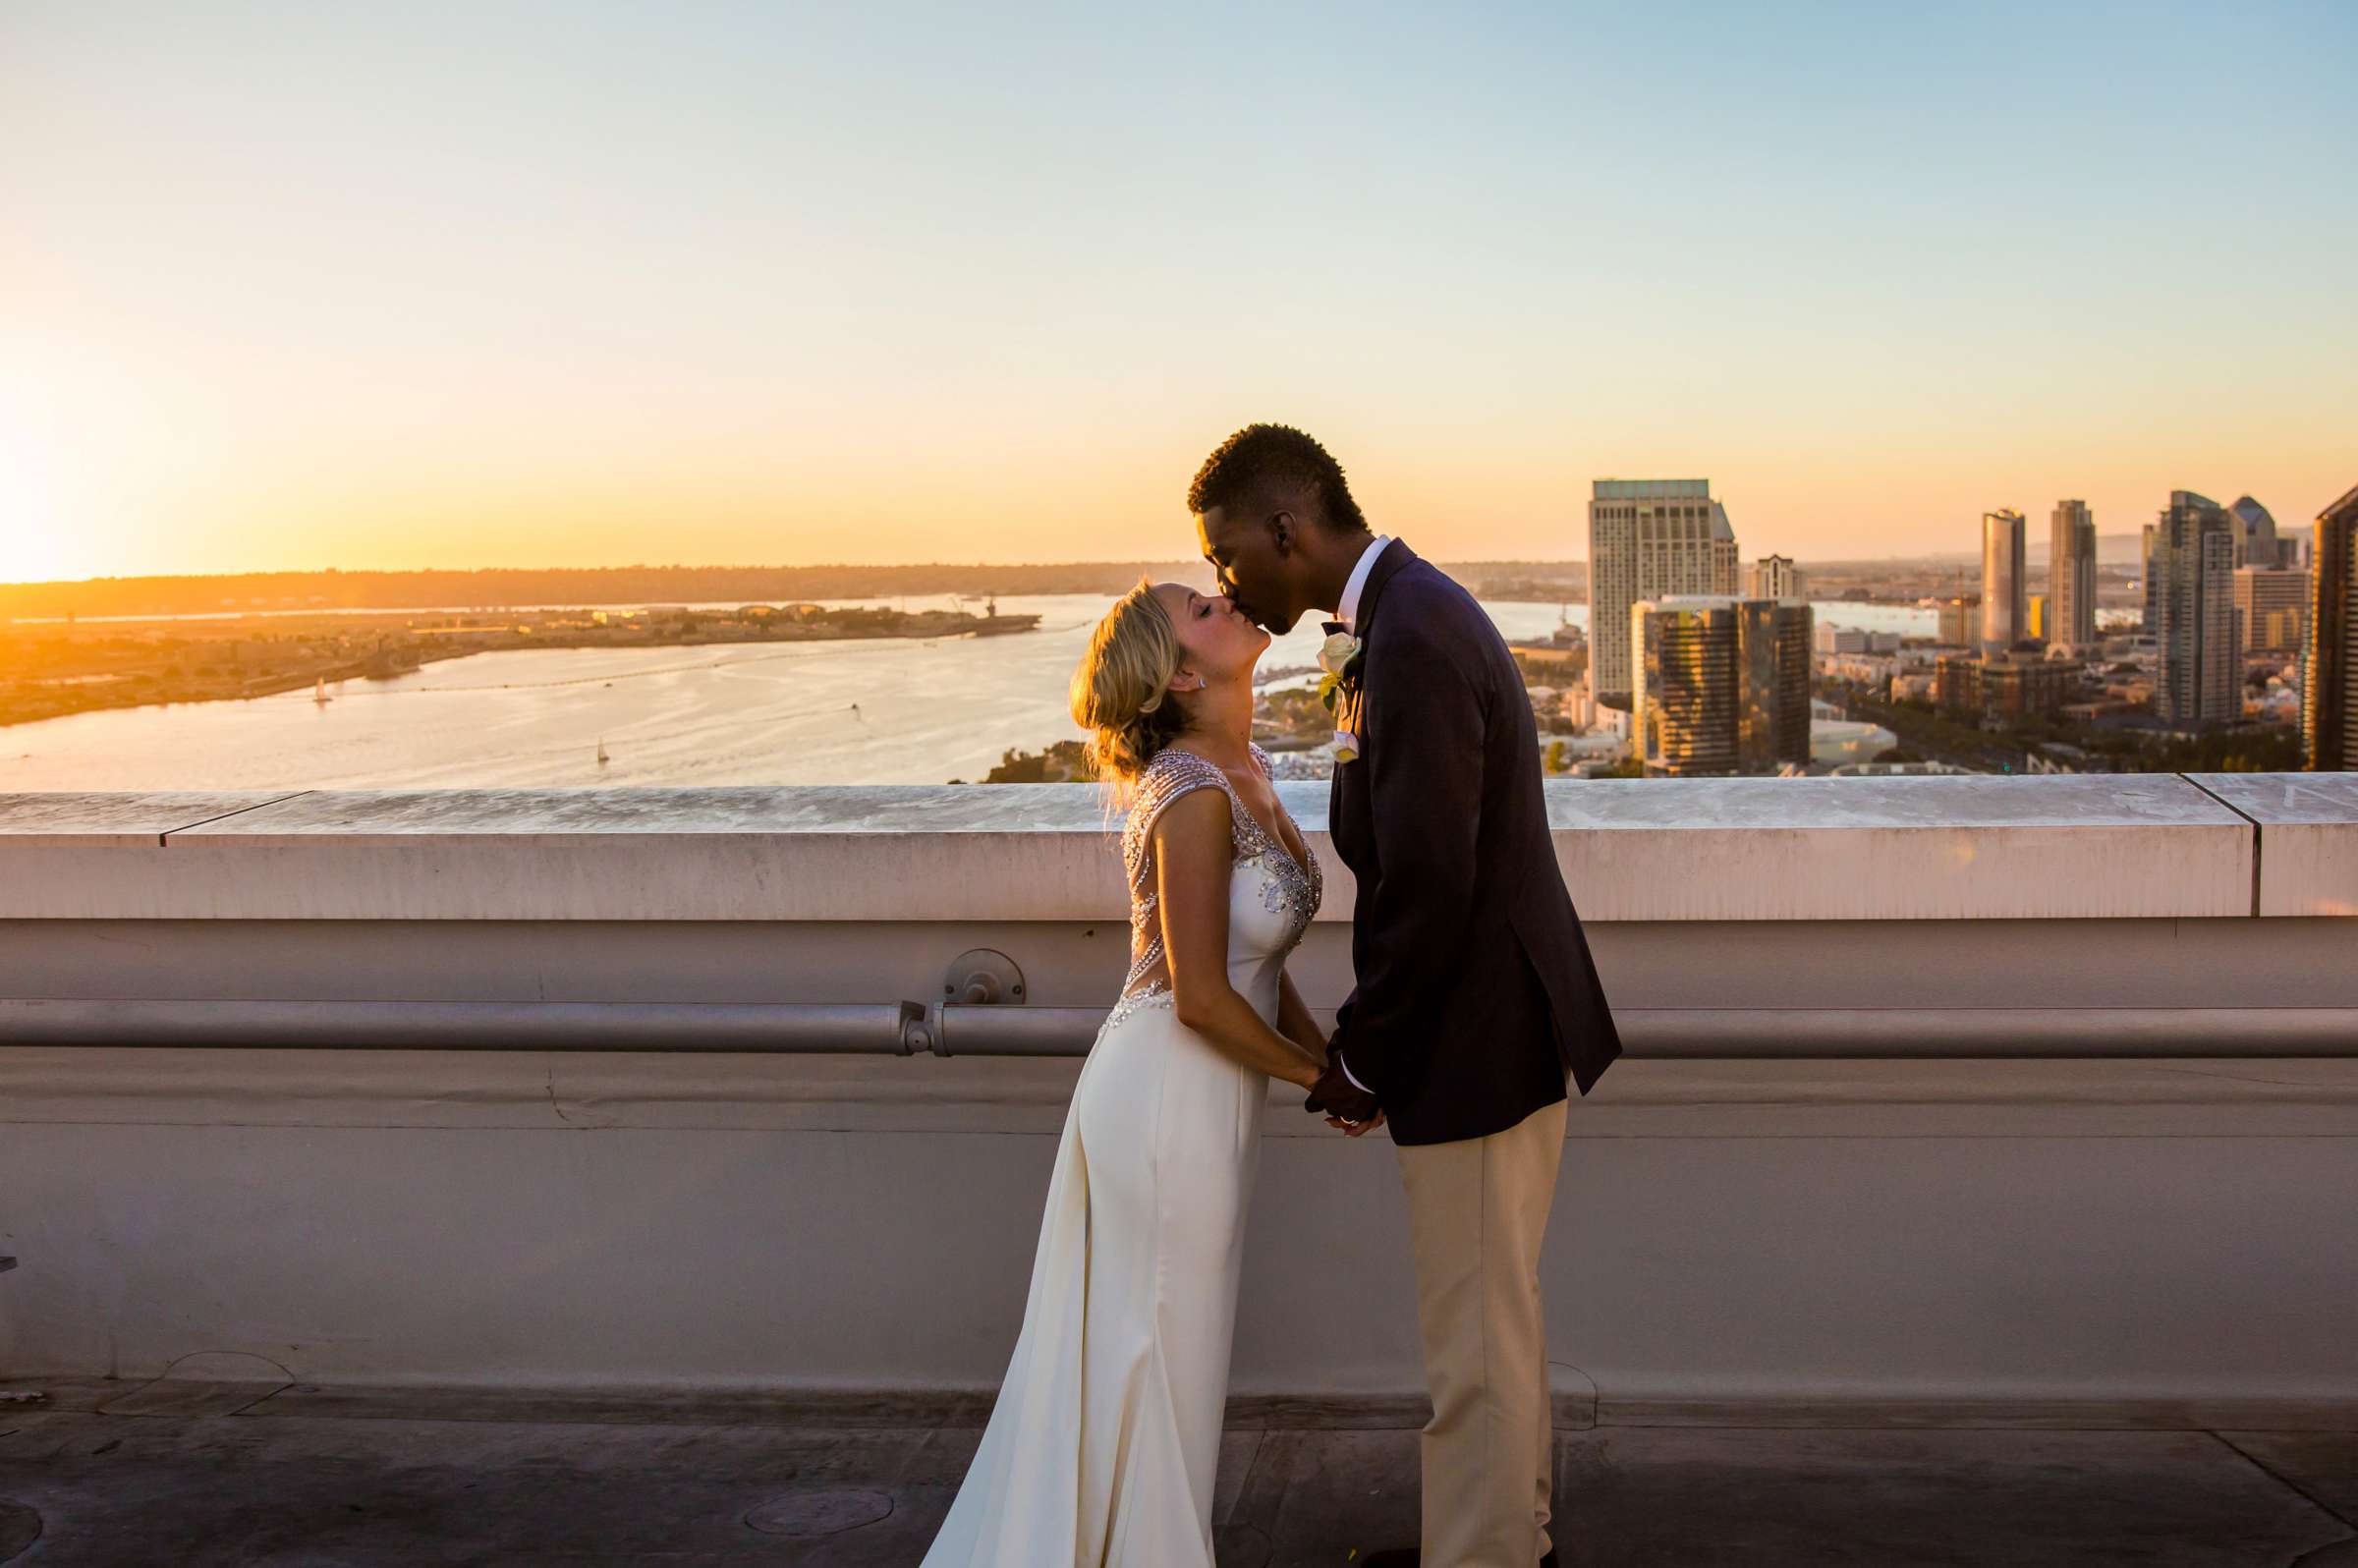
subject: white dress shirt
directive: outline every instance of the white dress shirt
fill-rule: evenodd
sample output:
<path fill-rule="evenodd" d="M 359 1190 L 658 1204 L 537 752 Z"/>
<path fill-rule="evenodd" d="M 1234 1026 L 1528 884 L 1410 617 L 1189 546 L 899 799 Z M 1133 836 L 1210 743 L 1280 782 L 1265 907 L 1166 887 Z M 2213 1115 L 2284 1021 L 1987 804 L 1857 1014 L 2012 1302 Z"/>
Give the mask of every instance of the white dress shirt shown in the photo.
<path fill-rule="evenodd" d="M 1363 551 L 1347 580 L 1336 608 L 1337 618 L 1349 632 L 1356 635 L 1360 601 L 1368 579 L 1376 560 L 1384 548 L 1392 541 L 1390 535 L 1378 535 Z M 1347 1063 L 1341 1063 L 1344 1075 L 1353 1086 L 1365 1092 L 1373 1092 L 1351 1073 Z"/>
<path fill-rule="evenodd" d="M 1390 535 L 1378 535 L 1364 550 L 1347 579 L 1336 609 L 1337 618 L 1349 632 L 1356 634 L 1359 605 L 1367 581 L 1376 560 L 1384 548 L 1392 541 Z"/>

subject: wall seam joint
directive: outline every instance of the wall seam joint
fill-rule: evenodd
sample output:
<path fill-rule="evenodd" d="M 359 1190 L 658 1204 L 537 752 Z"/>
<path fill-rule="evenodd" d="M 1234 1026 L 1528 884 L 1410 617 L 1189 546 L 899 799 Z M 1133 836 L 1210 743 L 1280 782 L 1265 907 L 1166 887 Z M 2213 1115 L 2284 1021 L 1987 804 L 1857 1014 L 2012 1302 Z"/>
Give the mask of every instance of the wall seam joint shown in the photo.
<path fill-rule="evenodd" d="M 2255 918 L 2262 916 L 2262 860 L 2264 841 L 2262 823 L 2192 775 L 2182 773 L 2177 776 L 2231 812 L 2251 825 L 2252 868 L 2251 915 Z"/>

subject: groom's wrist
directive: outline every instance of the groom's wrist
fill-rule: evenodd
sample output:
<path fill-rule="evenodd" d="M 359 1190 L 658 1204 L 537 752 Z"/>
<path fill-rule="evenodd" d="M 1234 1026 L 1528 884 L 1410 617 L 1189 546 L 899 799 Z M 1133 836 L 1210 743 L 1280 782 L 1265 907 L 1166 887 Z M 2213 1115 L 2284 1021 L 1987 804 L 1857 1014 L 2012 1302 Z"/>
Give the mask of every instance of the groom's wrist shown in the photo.
<path fill-rule="evenodd" d="M 1340 1070 L 1346 1080 L 1361 1092 L 1372 1094 L 1376 1092 L 1357 1078 L 1339 1051 L 1331 1056 L 1332 1064 Z"/>

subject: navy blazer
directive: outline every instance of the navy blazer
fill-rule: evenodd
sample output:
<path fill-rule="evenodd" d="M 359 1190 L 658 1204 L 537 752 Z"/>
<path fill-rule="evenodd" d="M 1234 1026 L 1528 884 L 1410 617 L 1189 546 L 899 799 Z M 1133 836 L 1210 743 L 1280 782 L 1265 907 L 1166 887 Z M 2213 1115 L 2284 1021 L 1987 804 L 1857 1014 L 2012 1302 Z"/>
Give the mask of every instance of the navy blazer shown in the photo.
<path fill-rule="evenodd" d="M 1565 1096 L 1567 1074 L 1585 1095 L 1620 1051 L 1616 1031 L 1549 837 L 1537 730 L 1518 666 L 1489 617 L 1461 586 L 1394 540 L 1378 556 L 1362 590 L 1357 631 L 1364 647 L 1357 691 L 1341 707 L 1360 741 L 1359 756 L 1335 767 L 1328 824 L 1334 850 L 1357 879 L 1352 945 L 1356 986 L 1340 1010 L 1333 1043 L 1352 1075 L 1378 1096 L 1399 1145 L 1450 1142 L 1497 1133 Z"/>

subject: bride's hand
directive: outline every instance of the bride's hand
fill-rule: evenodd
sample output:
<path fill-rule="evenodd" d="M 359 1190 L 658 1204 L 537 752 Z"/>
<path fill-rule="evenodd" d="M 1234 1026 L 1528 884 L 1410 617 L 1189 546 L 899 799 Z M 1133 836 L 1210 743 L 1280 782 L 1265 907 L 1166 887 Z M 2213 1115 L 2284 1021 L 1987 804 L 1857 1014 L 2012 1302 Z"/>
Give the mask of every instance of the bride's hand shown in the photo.
<path fill-rule="evenodd" d="M 1326 1119 L 1326 1124 L 1352 1138 L 1360 1137 L 1384 1125 L 1385 1119 L 1384 1114 L 1379 1108 L 1370 1120 L 1356 1124 L 1347 1123 L 1338 1117 L 1329 1115 Z"/>

